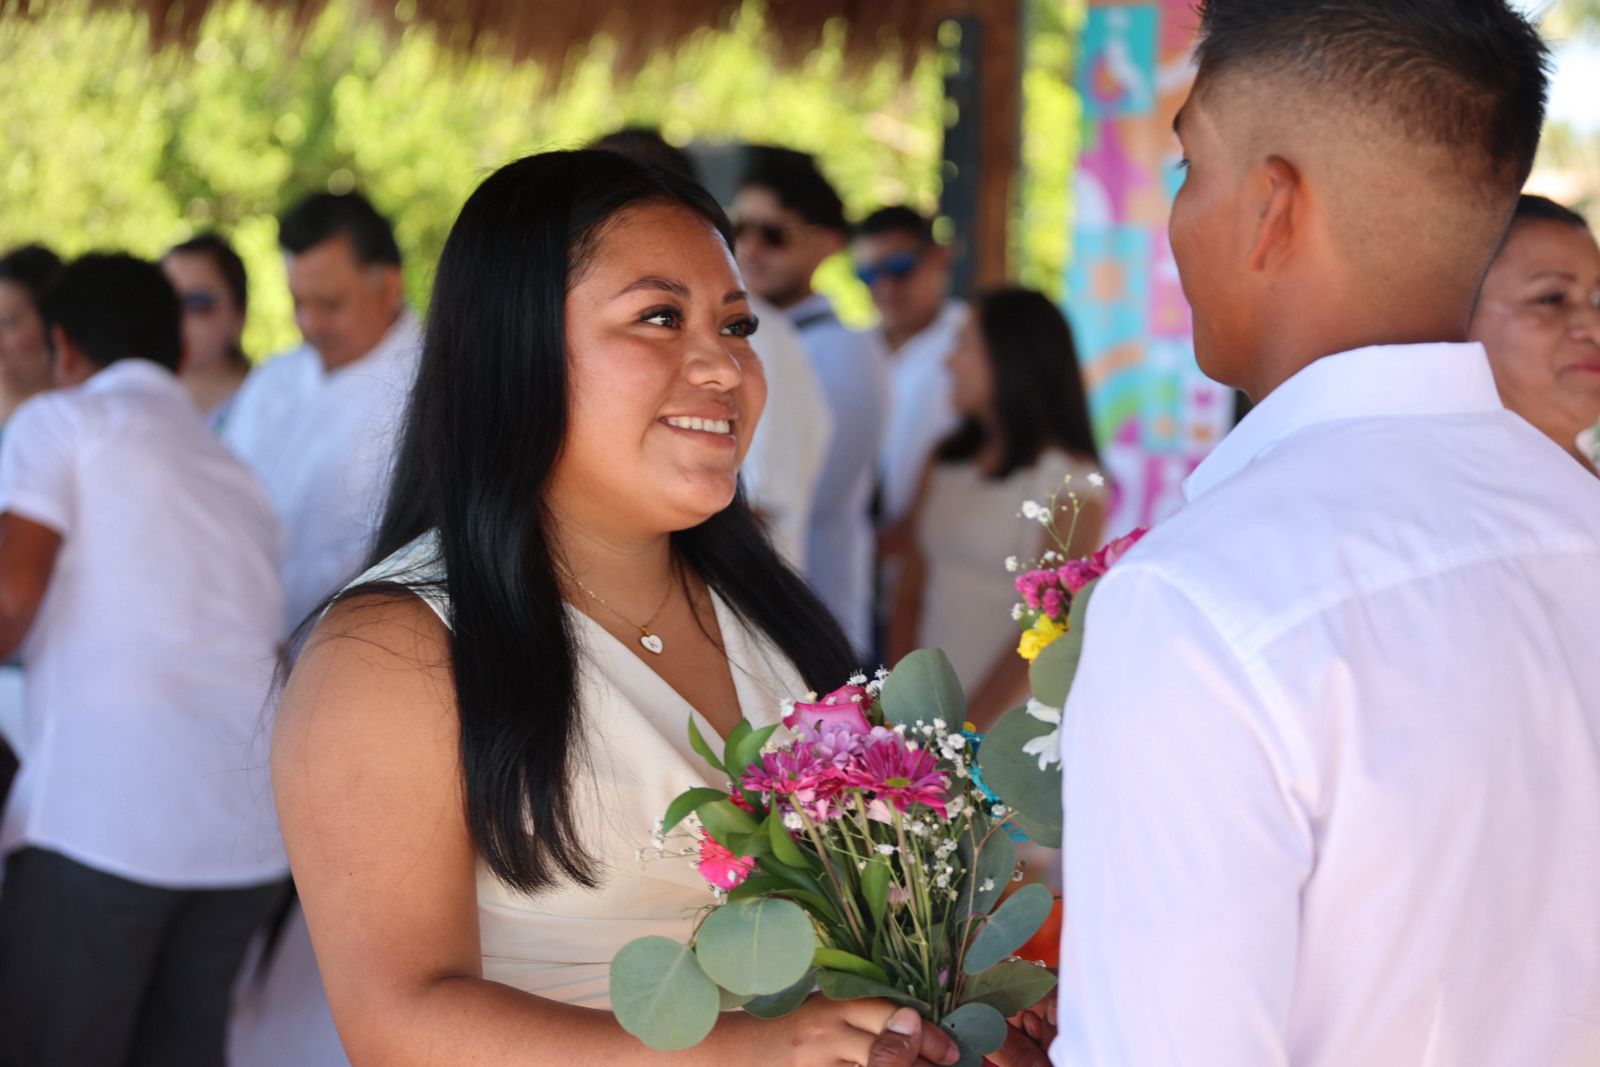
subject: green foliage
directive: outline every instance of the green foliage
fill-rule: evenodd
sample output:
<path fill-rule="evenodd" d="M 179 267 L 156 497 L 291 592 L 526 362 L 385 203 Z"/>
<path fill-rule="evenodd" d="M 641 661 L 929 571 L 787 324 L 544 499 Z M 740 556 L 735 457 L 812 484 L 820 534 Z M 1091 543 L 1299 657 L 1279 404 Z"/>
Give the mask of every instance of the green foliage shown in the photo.
<path fill-rule="evenodd" d="M 652 1047 L 663 1051 L 687 1048 L 699 1043 L 713 1029 L 722 1004 L 719 988 L 707 977 L 690 949 L 666 937 L 652 936 L 634 940 L 623 947 L 612 960 L 610 971 L 610 994 L 613 1011 L 622 1027 Z"/>
<path fill-rule="evenodd" d="M 940 1021 L 940 1025 L 955 1037 L 964 1055 L 958 1066 L 1000 1048 L 1005 1040 L 1007 1025 L 1004 1017 L 991 1006 L 980 1002 L 969 1002 L 951 1012 Z"/>
<path fill-rule="evenodd" d="M 942 719 L 952 731 L 959 731 L 966 719 L 966 702 L 960 681 L 945 653 L 937 649 L 919 649 L 910 653 L 897 664 L 884 684 L 881 699 L 885 719 L 891 725 L 912 725 L 918 722 L 932 723 L 936 719 Z"/>
<path fill-rule="evenodd" d="M 1056 986 L 1056 977 L 1049 970 L 1025 960 L 1009 960 L 997 964 L 971 977 L 964 987 L 963 996 L 966 1003 L 985 1003 L 1008 1018 L 1036 1004 Z"/>
<path fill-rule="evenodd" d="M 811 922 L 798 904 L 770 897 L 725 903 L 711 912 L 700 928 L 696 938 L 695 954 L 703 970 L 717 985 L 733 993 L 767 997 L 787 990 L 809 970 L 816 941 Z"/>
<path fill-rule="evenodd" d="M 492 168 L 532 150 L 577 146 L 623 124 L 656 124 L 673 143 L 755 141 L 789 145 L 816 153 L 855 217 L 892 201 L 930 208 L 938 202 L 943 108 L 937 56 L 929 55 L 907 79 L 892 60 L 849 78 L 835 32 L 793 71 L 773 68 L 757 0 L 727 29 L 696 34 L 676 54 L 657 56 L 627 86 L 614 83 L 615 45 L 601 38 L 570 60 L 562 85 L 549 87 L 547 72 L 491 55 L 460 58 L 419 25 L 386 30 L 358 0 L 334 0 L 304 29 L 248 0 L 222 3 L 207 17 L 193 51 L 149 52 L 143 17 L 113 10 L 90 13 L 84 0 L 61 0 L 36 17 L 0 17 L 0 60 L 8 82 L 0 116 L 8 150 L 0 166 L 0 246 L 41 239 L 66 255 L 113 246 L 151 257 L 203 228 L 230 233 L 250 270 L 252 307 L 245 348 L 259 358 L 298 341 L 276 242 L 275 214 L 306 192 L 360 188 L 396 223 L 412 302 L 424 309 L 438 252 L 464 197 Z M 1066 248 L 1067 173 L 1078 126 L 1070 84 L 1071 22 L 1084 0 L 1031 0 L 1023 143 L 1029 170 L 1020 187 L 1015 250 L 1024 280 L 1055 293 Z M 841 255 L 825 266 L 818 280 L 850 322 L 871 318 L 870 302 Z"/>
<path fill-rule="evenodd" d="M 1013 953 L 1038 931 L 1048 917 L 1055 901 L 1046 886 L 1035 883 L 1024 886 L 1002 903 L 1000 907 L 987 917 L 968 949 L 962 967 L 969 974 L 977 974 L 993 966 Z"/>
<path fill-rule="evenodd" d="M 1059 847 L 1062 823 L 1060 765 L 1040 770 L 1037 757 L 1023 751 L 1023 745 L 1055 728 L 1029 714 L 1025 708 L 1018 707 L 1002 716 L 985 736 L 978 753 L 978 763 L 985 782 L 1013 812 L 1022 828 L 1034 841 L 1047 847 Z"/>

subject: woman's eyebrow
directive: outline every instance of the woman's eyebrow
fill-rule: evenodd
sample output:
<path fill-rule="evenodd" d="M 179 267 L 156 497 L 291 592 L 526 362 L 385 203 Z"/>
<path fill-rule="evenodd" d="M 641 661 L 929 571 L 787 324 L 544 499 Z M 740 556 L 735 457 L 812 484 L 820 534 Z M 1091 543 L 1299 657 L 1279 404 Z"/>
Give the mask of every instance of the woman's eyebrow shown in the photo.
<path fill-rule="evenodd" d="M 655 275 L 648 275 L 638 279 L 619 291 L 615 296 L 620 297 L 633 292 L 653 290 L 668 292 L 684 300 L 688 300 L 690 295 L 688 287 L 683 282 Z"/>

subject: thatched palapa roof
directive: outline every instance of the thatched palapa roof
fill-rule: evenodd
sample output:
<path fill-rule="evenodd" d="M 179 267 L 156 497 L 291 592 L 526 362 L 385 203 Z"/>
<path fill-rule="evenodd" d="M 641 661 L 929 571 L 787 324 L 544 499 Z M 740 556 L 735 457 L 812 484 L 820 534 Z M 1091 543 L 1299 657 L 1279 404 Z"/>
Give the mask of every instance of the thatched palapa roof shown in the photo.
<path fill-rule="evenodd" d="M 419 25 L 432 28 L 447 45 L 462 53 L 492 52 L 561 69 L 572 49 L 602 35 L 618 42 L 618 73 L 636 72 L 653 54 L 672 49 L 696 31 L 728 27 L 747 0 L 399 0 L 393 3 L 364 0 L 374 19 L 396 25 Z M 778 61 L 794 62 L 815 47 L 829 22 L 843 29 L 846 57 L 858 64 L 892 55 L 909 64 L 934 37 L 938 21 L 950 6 L 947 0 L 767 0 L 761 5 Z M 92 9 L 141 10 L 147 17 L 154 46 L 192 44 L 216 0 L 88 0 Z M 322 10 L 327 0 L 252 0 L 261 7 L 285 13 L 304 26 Z M 25 16 L 50 7 L 50 0 L 0 0 L 0 14 Z"/>

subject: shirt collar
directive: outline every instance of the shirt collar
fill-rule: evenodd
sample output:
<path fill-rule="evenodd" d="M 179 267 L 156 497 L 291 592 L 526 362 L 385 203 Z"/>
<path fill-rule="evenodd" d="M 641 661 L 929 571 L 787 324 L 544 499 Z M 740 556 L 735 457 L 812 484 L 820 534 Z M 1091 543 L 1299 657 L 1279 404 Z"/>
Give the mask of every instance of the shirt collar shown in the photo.
<path fill-rule="evenodd" d="M 137 357 L 131 357 L 116 360 L 96 372 L 83 382 L 81 388 L 84 393 L 99 393 L 124 388 L 154 385 L 158 387 L 167 386 L 176 387 L 178 383 L 175 375 L 165 367 L 151 360 Z"/>
<path fill-rule="evenodd" d="M 1374 346 L 1317 359 L 1274 390 L 1228 434 L 1183 484 L 1185 498 L 1191 502 L 1228 480 L 1285 439 L 1312 425 L 1341 419 L 1478 413 L 1503 409 L 1485 351 L 1480 344 L 1429 344 Z"/>

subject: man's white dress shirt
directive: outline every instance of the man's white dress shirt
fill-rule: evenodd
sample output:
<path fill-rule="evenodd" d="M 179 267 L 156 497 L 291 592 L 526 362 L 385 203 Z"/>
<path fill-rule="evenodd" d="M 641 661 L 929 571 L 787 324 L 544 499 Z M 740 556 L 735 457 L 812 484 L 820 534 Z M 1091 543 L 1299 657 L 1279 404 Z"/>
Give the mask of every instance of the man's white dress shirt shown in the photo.
<path fill-rule="evenodd" d="M 766 519 L 773 543 L 791 566 L 804 572 L 812 507 L 833 433 L 828 403 L 799 334 L 776 307 L 752 295 L 749 301 L 761 325 L 751 343 L 763 366 L 768 387 L 767 403 L 741 472 L 749 503 Z"/>
<path fill-rule="evenodd" d="M 826 297 L 814 294 L 786 310 L 790 320 L 800 334 L 829 405 L 833 424 L 833 434 L 816 494 L 807 546 L 807 577 L 838 620 L 858 654 L 866 655 L 872 643 L 875 536 L 869 513 L 875 477 L 877 455 L 887 409 L 887 373 L 881 340 L 843 326 Z"/>
<path fill-rule="evenodd" d="M 1056 1064 L 1347 1067 L 1572 1067 L 1600 1063 L 1600 485 L 1543 435 L 1503 408 L 1481 347 L 1443 344 L 1363 349 L 1319 360 L 1268 396 L 1191 476 L 1187 505 L 1114 566 L 1089 605 L 1083 663 L 1063 717 L 1066 915 Z"/>
<path fill-rule="evenodd" d="M 287 610 L 282 627 L 291 632 L 321 601 L 362 570 L 369 544 L 381 515 L 406 402 L 416 374 L 421 339 L 419 326 L 411 312 L 404 312 L 380 343 L 365 356 L 329 372 L 315 350 L 306 344 L 256 367 L 241 387 L 222 438 L 254 470 L 263 483 L 285 529 L 287 542 L 283 573 Z"/>
<path fill-rule="evenodd" d="M 79 386 L 43 393 L 18 407 L 0 446 L 0 509 L 58 532 L 62 539 L 44 599 L 22 646 L 25 687 L 21 767 L 0 826 L 0 853 L 27 846 L 48 849 L 104 873 L 161 888 L 220 888 L 266 883 L 288 873 L 268 785 L 265 741 L 271 730 L 268 703 L 283 604 L 278 574 L 279 531 L 268 501 L 249 471 L 215 439 L 175 375 L 151 361 L 117 360 Z"/>
<path fill-rule="evenodd" d="M 968 315 L 966 304 L 953 301 L 946 303 L 932 323 L 904 343 L 888 360 L 890 381 L 889 410 L 879 460 L 881 484 L 880 525 L 891 525 L 904 519 L 911 510 L 926 466 L 936 446 L 956 428 L 960 421 L 952 398 L 952 380 L 947 364 Z"/>

